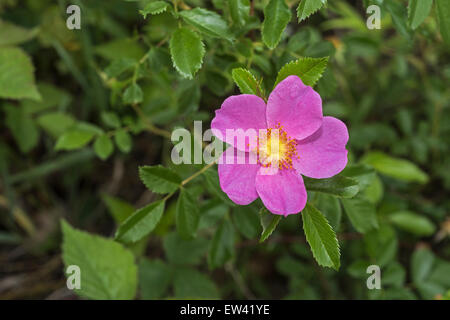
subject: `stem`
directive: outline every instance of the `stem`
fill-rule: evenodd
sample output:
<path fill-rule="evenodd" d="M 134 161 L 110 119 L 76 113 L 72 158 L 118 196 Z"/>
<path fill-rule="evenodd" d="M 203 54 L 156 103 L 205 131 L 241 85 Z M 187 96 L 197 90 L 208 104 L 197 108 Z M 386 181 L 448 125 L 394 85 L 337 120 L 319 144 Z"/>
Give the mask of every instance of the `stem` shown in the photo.
<path fill-rule="evenodd" d="M 217 162 L 213 162 L 213 163 L 207 165 L 197 172 L 192 175 L 186 179 L 182 181 L 181 186 L 183 186 L 193 179 L 202 174 L 216 163 Z"/>
<path fill-rule="evenodd" d="M 163 129 L 161 129 L 155 126 L 151 123 L 143 112 L 138 105 L 134 104 L 132 104 L 132 108 L 135 110 L 139 117 L 143 120 L 147 130 L 153 133 L 170 139 L 171 138 L 171 134 L 170 132 Z"/>

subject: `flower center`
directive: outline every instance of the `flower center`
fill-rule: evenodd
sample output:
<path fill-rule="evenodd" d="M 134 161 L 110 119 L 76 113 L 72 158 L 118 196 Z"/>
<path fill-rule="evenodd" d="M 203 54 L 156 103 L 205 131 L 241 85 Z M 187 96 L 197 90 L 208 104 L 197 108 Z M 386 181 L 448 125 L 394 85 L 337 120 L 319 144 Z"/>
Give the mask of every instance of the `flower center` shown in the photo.
<path fill-rule="evenodd" d="M 257 148 L 256 152 L 258 156 L 258 163 L 264 167 L 278 166 L 278 169 L 293 169 L 292 159 L 299 158 L 296 149 L 296 140 L 289 137 L 279 122 L 274 128 L 267 129 L 266 132 L 260 132 L 258 139 Z"/>

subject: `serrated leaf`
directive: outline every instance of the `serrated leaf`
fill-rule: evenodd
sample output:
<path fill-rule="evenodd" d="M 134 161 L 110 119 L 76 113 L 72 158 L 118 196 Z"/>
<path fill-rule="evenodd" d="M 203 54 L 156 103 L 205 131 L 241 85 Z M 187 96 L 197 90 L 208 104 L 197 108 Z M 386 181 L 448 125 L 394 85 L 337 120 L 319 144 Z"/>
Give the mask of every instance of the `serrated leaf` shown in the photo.
<path fill-rule="evenodd" d="M 195 236 L 199 223 L 200 218 L 200 214 L 198 204 L 194 196 L 190 192 L 185 189 L 182 189 L 178 198 L 176 210 L 176 223 L 177 231 L 180 236 L 184 238 L 191 238 Z"/>
<path fill-rule="evenodd" d="M 203 43 L 201 39 L 196 32 L 193 31 L 186 28 L 178 28 L 173 34 L 170 41 L 170 50 L 172 61 L 174 66 L 181 75 L 186 78 L 192 79 L 195 74 L 200 68 L 202 64 L 205 51 Z"/>
<path fill-rule="evenodd" d="M 290 75 L 295 75 L 299 77 L 305 85 L 310 86 L 314 86 L 321 77 L 327 65 L 328 61 L 328 57 L 318 58 L 313 58 L 305 57 L 289 63 L 283 66 L 280 70 L 277 76 L 274 87 L 280 82 Z"/>
<path fill-rule="evenodd" d="M 132 253 L 124 248 L 121 244 L 109 239 L 79 231 L 71 227 L 68 223 L 63 220 L 61 226 L 63 234 L 62 253 L 63 260 L 66 267 L 73 265 L 80 267 L 80 289 L 74 289 L 75 292 L 81 296 L 92 299 L 112 299 L 116 300 L 131 299 L 135 297 L 137 285 L 137 268 L 134 262 L 134 257 Z"/>
<path fill-rule="evenodd" d="M 186 22 L 195 27 L 201 32 L 212 37 L 221 38 L 229 40 L 234 39 L 225 20 L 221 16 L 215 12 L 206 9 L 200 8 L 195 8 L 191 10 L 186 10 L 179 13 L 180 15 Z"/>
<path fill-rule="evenodd" d="M 15 99 L 22 99 L 27 98 L 37 100 L 41 100 L 41 97 L 35 85 L 34 70 L 31 60 L 28 56 L 22 49 L 14 47 L 6 47 L 0 49 L 0 98 Z"/>
<path fill-rule="evenodd" d="M 298 22 L 300 22 L 306 19 L 324 6 L 327 2 L 327 0 L 301 0 L 297 8 L 297 12 Z"/>
<path fill-rule="evenodd" d="M 320 192 L 334 195 L 340 197 L 347 198 L 351 198 L 357 194 L 359 190 L 358 182 L 356 180 L 339 175 L 330 178 L 324 179 L 314 179 L 306 177 L 303 177 L 304 182 L 307 190 L 312 191 Z"/>
<path fill-rule="evenodd" d="M 233 23 L 241 27 L 245 25 L 249 17 L 250 9 L 250 0 L 229 0 L 228 3 L 230 13 Z"/>
<path fill-rule="evenodd" d="M 105 134 L 98 136 L 95 141 L 94 146 L 94 150 L 96 154 L 100 159 L 105 160 L 112 154 L 114 150 L 114 146 L 109 136 Z"/>
<path fill-rule="evenodd" d="M 259 215 L 260 219 L 260 223 L 262 227 L 262 231 L 259 242 L 260 243 L 264 242 L 273 232 L 276 228 L 281 219 L 281 215 L 276 215 L 271 213 L 265 208 L 261 208 Z"/>
<path fill-rule="evenodd" d="M 274 49 L 280 41 L 282 34 L 290 20 L 292 16 L 291 11 L 287 5 L 286 6 L 285 0 L 270 0 L 266 7 L 264 9 L 264 21 L 262 25 L 262 37 L 263 41 L 270 49 Z"/>
<path fill-rule="evenodd" d="M 131 152 L 130 151 L 132 147 L 132 139 L 129 133 L 124 129 L 121 129 L 116 132 L 114 136 L 115 142 L 120 151 L 121 151 L 125 153 Z"/>
<path fill-rule="evenodd" d="M 389 220 L 395 225 L 399 228 L 403 230 L 411 233 L 418 236 L 429 236 L 435 233 L 436 228 L 434 224 L 426 217 L 410 211 L 400 211 L 389 214 Z"/>
<path fill-rule="evenodd" d="M 433 0 L 409 0 L 408 11 L 408 21 L 410 26 L 413 30 L 417 28 L 426 18 L 429 14 L 430 13 L 433 2 Z"/>
<path fill-rule="evenodd" d="M 136 211 L 122 223 L 115 235 L 115 239 L 121 242 L 126 243 L 134 243 L 138 241 L 150 233 L 156 226 L 161 218 L 164 211 L 165 206 L 165 202 L 163 200 L 159 200 L 148 205 Z"/>
<path fill-rule="evenodd" d="M 139 12 L 146 20 L 147 15 L 156 15 L 165 12 L 169 6 L 168 2 L 162 1 L 156 1 L 146 4 L 146 5 L 143 10 L 139 10 Z"/>
<path fill-rule="evenodd" d="M 143 98 L 143 93 L 141 88 L 137 83 L 133 83 L 128 87 L 126 88 L 123 94 L 123 100 L 125 104 L 138 104 L 142 102 Z"/>
<path fill-rule="evenodd" d="M 64 133 L 57 141 L 55 146 L 55 150 L 72 150 L 81 148 L 90 142 L 94 138 L 94 133 L 88 131 L 80 130 L 71 130 Z"/>
<path fill-rule="evenodd" d="M 339 244 L 336 235 L 324 215 L 311 204 L 307 203 L 305 208 L 301 214 L 303 222 L 303 227 L 306 238 L 311 248 L 314 257 L 319 265 L 333 268 L 338 271 L 340 264 L 340 253 Z"/>
<path fill-rule="evenodd" d="M 252 73 L 248 70 L 243 68 L 236 68 L 232 70 L 232 78 L 243 94 L 251 94 L 256 95 L 261 97 L 262 91 L 256 79 Z"/>
<path fill-rule="evenodd" d="M 447 0 L 436 0 L 436 9 L 439 26 L 440 32 L 445 43 L 450 46 L 450 2 Z"/>
<path fill-rule="evenodd" d="M 179 188 L 181 183 L 181 179 L 177 173 L 170 169 L 159 165 L 156 166 L 143 166 L 139 167 L 139 175 L 141 180 L 145 185 L 148 189 L 156 193 L 162 194 L 174 192 Z"/>
<path fill-rule="evenodd" d="M 361 162 L 368 164 L 374 167 L 380 173 L 397 179 L 409 182 L 427 183 L 429 179 L 428 175 L 413 163 L 407 160 L 392 157 L 384 153 L 375 151 L 369 153 L 364 156 Z"/>
<path fill-rule="evenodd" d="M 378 223 L 375 208 L 373 204 L 366 199 L 360 196 L 350 199 L 341 199 L 345 211 L 351 222 L 354 227 L 358 232 L 365 233 L 375 228 L 378 228 Z"/>
<path fill-rule="evenodd" d="M 208 255 L 208 264 L 211 269 L 214 269 L 221 266 L 230 259 L 232 258 L 234 250 L 234 228 L 229 220 L 225 220 L 217 229 L 213 238 L 210 244 Z"/>

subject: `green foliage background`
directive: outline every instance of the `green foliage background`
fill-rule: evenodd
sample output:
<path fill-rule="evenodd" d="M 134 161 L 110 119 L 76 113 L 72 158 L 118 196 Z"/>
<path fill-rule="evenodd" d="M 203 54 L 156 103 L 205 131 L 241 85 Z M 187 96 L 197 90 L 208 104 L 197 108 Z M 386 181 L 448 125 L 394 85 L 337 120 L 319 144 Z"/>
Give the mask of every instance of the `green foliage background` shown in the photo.
<path fill-rule="evenodd" d="M 450 6 L 448 0 L 367 0 L 363 1 L 323 0 L 216 0 L 132 1 L 118 0 L 38 1 L 0 0 L 0 298 L 74 298 L 66 288 L 65 266 L 79 265 L 82 276 L 77 296 L 94 299 L 227 298 L 308 299 L 450 299 L 450 169 Z M 170 157 L 173 146 L 170 137 L 172 129 L 185 128 L 192 133 L 194 120 L 202 120 L 206 131 L 215 111 L 227 96 L 241 92 L 267 97 L 274 85 L 290 74 L 297 74 L 322 95 L 324 114 L 340 118 L 349 126 L 349 166 L 333 179 L 305 179 L 309 202 L 303 213 L 283 218 L 269 214 L 258 201 L 248 206 L 235 206 L 220 189 L 215 166 L 173 164 Z M 66 26 L 68 4 L 81 6 L 81 30 L 69 30 Z M 374 3 L 381 8 L 381 30 L 368 30 L 366 8 Z M 368 265 L 380 265 L 382 290 L 367 290 Z"/>

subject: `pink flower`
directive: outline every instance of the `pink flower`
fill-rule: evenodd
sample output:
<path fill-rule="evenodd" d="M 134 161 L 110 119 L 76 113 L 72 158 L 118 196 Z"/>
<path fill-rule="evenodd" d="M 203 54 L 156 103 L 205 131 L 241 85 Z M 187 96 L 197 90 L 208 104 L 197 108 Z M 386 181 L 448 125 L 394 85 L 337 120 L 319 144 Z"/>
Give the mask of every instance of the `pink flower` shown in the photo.
<path fill-rule="evenodd" d="M 313 178 L 319 179 L 332 177 L 344 169 L 347 163 L 347 154 L 346 145 L 349 137 L 346 125 L 341 121 L 333 117 L 323 117 L 321 96 L 309 86 L 304 85 L 298 76 L 289 76 L 277 85 L 269 97 L 267 104 L 259 96 L 244 94 L 228 97 L 217 112 L 210 126 L 217 136 L 232 146 L 223 153 L 218 169 L 221 188 L 234 203 L 241 205 L 247 205 L 260 197 L 267 209 L 275 214 L 287 215 L 301 212 L 306 205 L 307 195 L 302 175 Z M 227 129 L 253 129 L 257 131 L 264 130 L 269 134 L 272 129 L 279 129 L 279 149 L 275 157 L 268 148 L 266 153 L 253 149 L 247 144 L 239 144 L 234 137 L 226 136 Z M 264 174 L 268 163 L 275 158 L 279 164 L 275 174 Z M 258 145 L 265 144 L 270 146 L 270 138 L 263 141 L 258 137 Z M 256 162 L 247 161 L 253 153 L 259 157 Z M 239 153 L 245 155 L 246 163 L 238 162 Z M 228 155 L 236 160 L 229 165 L 225 160 Z"/>

